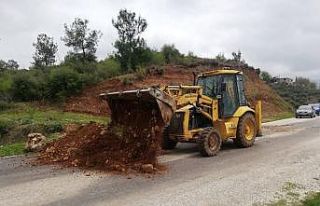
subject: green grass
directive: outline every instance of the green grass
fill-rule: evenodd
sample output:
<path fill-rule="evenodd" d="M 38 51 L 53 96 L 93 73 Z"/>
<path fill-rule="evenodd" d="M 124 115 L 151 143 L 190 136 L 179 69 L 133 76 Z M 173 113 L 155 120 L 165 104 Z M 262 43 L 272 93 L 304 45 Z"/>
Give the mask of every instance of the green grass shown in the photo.
<path fill-rule="evenodd" d="M 306 197 L 306 199 L 302 201 L 302 205 L 305 206 L 319 206 L 320 204 L 320 192 L 316 192 L 318 193 L 312 193 Z"/>
<path fill-rule="evenodd" d="M 280 113 L 276 115 L 270 117 L 264 118 L 263 117 L 263 122 L 269 122 L 279 120 L 288 118 L 292 118 L 294 117 L 294 113 L 290 112 L 283 112 L 285 113 Z"/>
<path fill-rule="evenodd" d="M 25 144 L 22 142 L 18 142 L 20 143 L 15 143 L 11 144 L 3 145 L 0 146 L 0 157 L 8 156 L 17 155 L 25 153 L 24 148 Z"/>
<path fill-rule="evenodd" d="M 58 122 L 62 124 L 76 123 L 79 124 L 93 122 L 104 124 L 108 123 L 109 119 L 108 117 L 100 116 L 96 116 L 85 114 L 66 112 L 51 109 L 47 110 L 42 110 L 32 107 L 27 107 L 23 110 L 19 109 L 0 112 L 0 121 L 11 121 L 23 123 L 26 122 L 38 123 L 42 123 L 50 121 L 54 121 Z"/>
<path fill-rule="evenodd" d="M 59 136 L 57 132 L 61 131 L 65 125 L 70 124 L 84 124 L 94 122 L 102 124 L 106 124 L 109 122 L 109 118 L 105 116 L 96 116 L 92 115 L 68 112 L 63 112 L 56 108 L 51 108 L 41 109 L 36 107 L 29 104 L 21 103 L 16 104 L 10 109 L 0 112 L 0 157 L 6 156 L 22 154 L 24 153 L 24 143 L 26 139 L 26 135 L 30 132 L 38 132 L 43 133 L 47 136 L 49 141 Z"/>
<path fill-rule="evenodd" d="M 306 193 L 304 192 L 305 188 L 305 187 L 299 184 L 294 183 L 290 182 L 285 182 L 282 188 L 281 187 L 281 192 L 277 192 L 275 195 L 275 200 L 268 203 L 263 204 L 259 203 L 253 204 L 255 206 L 320 206 L 320 192 L 310 192 Z M 305 194 L 306 195 L 301 195 L 301 194 Z"/>

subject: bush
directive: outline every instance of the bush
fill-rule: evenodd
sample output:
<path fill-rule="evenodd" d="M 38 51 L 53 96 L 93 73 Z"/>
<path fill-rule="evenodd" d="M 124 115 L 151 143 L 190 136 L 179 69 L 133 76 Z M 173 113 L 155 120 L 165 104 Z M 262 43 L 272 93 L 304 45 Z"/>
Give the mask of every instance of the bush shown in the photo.
<path fill-rule="evenodd" d="M 13 107 L 12 103 L 6 101 L 0 100 L 0 112 L 7 110 Z"/>
<path fill-rule="evenodd" d="M 120 73 L 121 68 L 119 63 L 114 59 L 113 58 L 109 58 L 105 60 L 100 62 L 97 64 L 97 68 L 98 76 L 100 76 L 104 78 L 104 79 L 113 77 L 119 75 Z"/>
<path fill-rule="evenodd" d="M 140 80 L 144 80 L 147 74 L 147 73 L 146 69 L 145 69 L 141 67 L 139 67 L 136 72 L 135 75 L 136 79 L 142 81 Z"/>
<path fill-rule="evenodd" d="M 63 99 L 66 97 L 79 92 L 82 88 L 83 85 L 79 73 L 67 67 L 63 67 L 61 68 L 52 70 L 50 73 L 48 83 L 48 97 L 52 99 Z"/>
<path fill-rule="evenodd" d="M 0 94 L 2 94 L 9 93 L 9 92 L 11 89 L 13 81 L 12 78 L 12 74 L 8 71 L 6 72 L 1 72 L 0 75 Z"/>
<path fill-rule="evenodd" d="M 121 79 L 121 80 L 124 85 L 132 85 L 134 80 L 133 79 L 131 76 L 126 76 Z"/>
<path fill-rule="evenodd" d="M 0 120 L 0 137 L 7 133 L 12 125 L 12 122 L 10 121 Z"/>
<path fill-rule="evenodd" d="M 152 53 L 152 55 L 151 59 L 149 63 L 151 64 L 158 65 L 164 65 L 166 63 L 165 58 L 162 52 L 156 52 L 156 51 Z"/>
<path fill-rule="evenodd" d="M 44 129 L 45 133 L 50 134 L 50 133 L 54 133 L 63 131 L 63 125 L 61 123 L 57 122 L 49 122 L 44 124 Z"/>
<path fill-rule="evenodd" d="M 12 84 L 12 94 L 14 99 L 20 101 L 32 101 L 37 100 L 39 99 L 41 95 L 39 93 L 39 85 L 35 78 L 30 72 L 24 71 L 19 73 L 18 73 L 14 76 Z"/>

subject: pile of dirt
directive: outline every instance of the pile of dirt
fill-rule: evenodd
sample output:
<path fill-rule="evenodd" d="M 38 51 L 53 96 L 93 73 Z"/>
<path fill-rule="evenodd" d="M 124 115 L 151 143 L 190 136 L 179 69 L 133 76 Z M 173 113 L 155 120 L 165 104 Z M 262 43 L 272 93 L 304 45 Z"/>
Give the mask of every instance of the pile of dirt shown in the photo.
<path fill-rule="evenodd" d="M 110 115 L 110 110 L 106 102 L 99 100 L 99 94 L 107 92 L 120 91 L 131 89 L 144 88 L 156 85 L 192 85 L 193 81 L 193 76 L 192 71 L 197 73 L 215 69 L 211 67 L 199 66 L 191 68 L 174 65 L 169 65 L 162 68 L 164 69 L 164 75 L 149 75 L 143 80 L 138 80 L 134 81 L 130 84 L 124 84 L 121 79 L 124 76 L 102 82 L 98 85 L 86 88 L 80 95 L 74 96 L 68 99 L 65 106 L 65 110 L 75 112 L 88 113 L 96 115 Z M 263 119 L 269 119 L 282 113 L 286 113 L 291 112 L 292 108 L 291 105 L 281 98 L 274 90 L 261 80 L 255 70 L 249 69 L 242 69 L 246 78 L 246 92 L 247 98 L 252 105 L 258 99 L 262 99 L 263 113 Z"/>
<path fill-rule="evenodd" d="M 157 158 L 161 151 L 161 134 L 164 125 L 161 118 L 160 113 L 154 112 L 154 105 L 142 103 L 133 106 L 129 106 L 128 102 L 122 103 L 117 103 L 117 111 L 123 114 L 117 115 L 107 127 L 98 124 L 92 123 L 73 130 L 66 133 L 64 137 L 54 141 L 48 144 L 39 155 L 38 162 L 42 164 L 56 164 L 68 167 L 77 167 L 85 169 L 91 169 L 107 171 L 115 171 L 128 173 L 133 171 L 140 172 L 155 173 L 153 172 L 161 171 L 164 167 L 158 163 Z"/>

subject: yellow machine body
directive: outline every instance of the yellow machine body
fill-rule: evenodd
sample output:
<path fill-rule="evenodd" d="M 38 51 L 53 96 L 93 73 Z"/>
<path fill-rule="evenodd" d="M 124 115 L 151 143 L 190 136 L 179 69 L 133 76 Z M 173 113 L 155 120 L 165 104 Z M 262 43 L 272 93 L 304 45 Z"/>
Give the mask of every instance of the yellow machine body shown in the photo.
<path fill-rule="evenodd" d="M 204 128 L 189 129 L 190 115 L 191 110 L 197 103 L 199 106 L 200 112 L 211 121 L 212 127 L 216 128 L 220 133 L 222 139 L 225 140 L 236 137 L 238 123 L 240 118 L 247 113 L 251 113 L 256 117 L 257 134 L 261 135 L 261 115 L 261 100 L 257 101 L 254 109 L 247 106 L 239 106 L 235 112 L 231 117 L 223 118 L 219 118 L 219 111 L 218 100 L 204 95 L 202 93 L 202 88 L 199 86 L 186 86 L 170 87 L 171 86 L 164 88 L 164 91 L 176 98 L 176 107 L 179 108 L 175 111 L 175 115 L 180 115 L 184 117 L 181 125 L 182 129 L 178 132 L 170 133 L 170 138 L 176 139 L 180 142 L 195 142 L 199 134 Z M 205 73 L 205 75 L 232 74 L 235 72 L 228 70 L 219 70 L 217 71 Z M 207 108 L 207 110 L 201 109 L 203 108 Z"/>
<path fill-rule="evenodd" d="M 254 108 L 249 107 L 245 97 L 244 86 L 244 78 L 241 71 L 227 69 L 229 70 L 214 70 L 198 75 L 194 86 L 167 86 L 160 88 L 152 87 L 147 89 L 133 90 L 103 94 L 100 95 L 107 100 L 112 112 L 112 120 L 117 118 L 118 115 L 124 115 L 122 110 L 117 109 L 117 105 L 121 104 L 132 105 L 132 107 L 142 102 L 154 108 L 153 112 L 158 113 L 166 127 L 164 131 L 164 149 L 170 149 L 174 148 L 177 142 L 197 142 L 202 149 L 199 151 L 206 156 L 213 156 L 220 149 L 221 143 L 229 138 L 233 138 L 238 146 L 243 147 L 249 147 L 253 145 L 256 136 L 261 135 L 261 101 L 257 101 Z"/>

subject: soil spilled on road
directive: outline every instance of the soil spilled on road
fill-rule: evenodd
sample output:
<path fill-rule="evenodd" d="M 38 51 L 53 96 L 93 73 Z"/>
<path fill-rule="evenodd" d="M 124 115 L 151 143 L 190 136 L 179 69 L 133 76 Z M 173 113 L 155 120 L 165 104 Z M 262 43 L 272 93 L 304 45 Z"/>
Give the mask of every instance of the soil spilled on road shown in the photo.
<path fill-rule="evenodd" d="M 112 116 L 112 121 L 107 127 L 94 123 L 82 126 L 76 130 L 67 132 L 65 136 L 48 144 L 40 154 L 38 159 L 41 164 L 56 164 L 68 167 L 77 167 L 85 169 L 93 169 L 107 171 L 116 171 L 128 173 L 133 172 L 142 172 L 153 173 L 165 168 L 157 162 L 157 157 L 161 150 L 161 134 L 164 125 L 161 118 L 160 113 L 155 111 L 154 105 L 140 103 L 123 101 L 125 102 L 118 102 L 116 111 Z"/>

